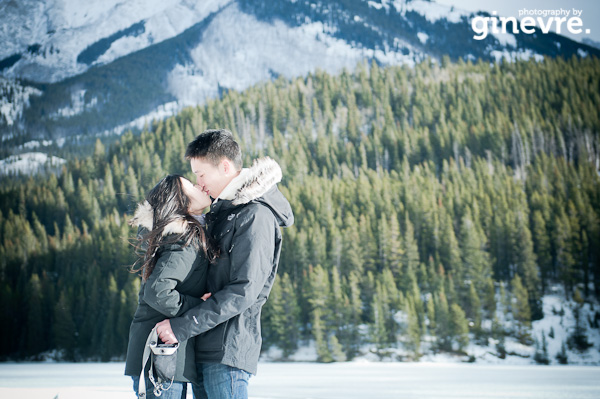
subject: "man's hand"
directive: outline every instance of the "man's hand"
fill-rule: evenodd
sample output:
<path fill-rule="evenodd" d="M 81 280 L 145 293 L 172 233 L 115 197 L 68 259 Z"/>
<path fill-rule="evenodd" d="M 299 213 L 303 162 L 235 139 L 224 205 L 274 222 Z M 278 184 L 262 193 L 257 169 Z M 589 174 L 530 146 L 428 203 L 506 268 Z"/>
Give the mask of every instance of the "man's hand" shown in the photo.
<path fill-rule="evenodd" d="M 169 318 L 160 322 L 155 325 L 158 336 L 161 341 L 166 344 L 172 344 L 179 343 L 173 332 L 170 323 Z M 204 301 L 211 297 L 211 293 L 206 293 L 200 298 Z"/>
<path fill-rule="evenodd" d="M 166 344 L 172 344 L 179 343 L 173 332 L 171 328 L 170 321 L 167 319 L 156 324 L 157 333 L 160 340 Z"/>
<path fill-rule="evenodd" d="M 206 293 L 199 299 L 203 299 L 201 300 L 205 301 L 209 298 L 211 297 L 211 293 L 209 292 L 210 293 Z"/>

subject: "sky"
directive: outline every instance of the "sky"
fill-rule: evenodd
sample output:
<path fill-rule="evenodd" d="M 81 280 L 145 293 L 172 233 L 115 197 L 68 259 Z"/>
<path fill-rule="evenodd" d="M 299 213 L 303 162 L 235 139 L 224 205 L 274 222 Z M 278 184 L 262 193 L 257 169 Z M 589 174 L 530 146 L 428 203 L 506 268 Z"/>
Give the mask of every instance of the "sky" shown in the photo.
<path fill-rule="evenodd" d="M 574 40 L 579 41 L 586 37 L 600 43 L 600 1 L 594 0 L 505 0 L 491 0 L 487 1 L 475 0 L 435 0 L 438 4 L 452 5 L 458 8 L 470 11 L 486 11 L 490 13 L 497 11 L 499 16 L 511 17 L 512 16 L 522 19 L 525 16 L 519 17 L 519 10 L 525 9 L 530 10 L 573 9 L 582 10 L 581 19 L 583 23 L 582 28 L 584 32 L 580 34 L 573 34 L 569 32 L 563 27 L 562 34 Z M 590 33 L 586 34 L 585 29 L 590 29 Z M 572 11 L 569 17 L 573 16 Z M 534 18 L 538 17 L 533 15 Z"/>

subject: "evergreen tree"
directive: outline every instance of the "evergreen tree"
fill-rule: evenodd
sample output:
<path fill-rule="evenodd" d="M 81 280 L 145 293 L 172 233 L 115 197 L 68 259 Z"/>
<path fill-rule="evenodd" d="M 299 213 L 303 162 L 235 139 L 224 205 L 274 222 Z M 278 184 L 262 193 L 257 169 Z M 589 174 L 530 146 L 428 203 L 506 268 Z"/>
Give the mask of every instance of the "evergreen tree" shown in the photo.
<path fill-rule="evenodd" d="M 29 293 L 26 305 L 27 325 L 26 334 L 25 351 L 27 355 L 37 355 L 41 352 L 46 349 L 47 345 L 45 341 L 43 331 L 45 330 L 43 313 L 42 312 L 42 290 L 40 278 L 37 274 L 33 274 L 29 282 L 28 293 Z"/>
<path fill-rule="evenodd" d="M 364 265 L 363 254 L 359 245 L 360 239 L 358 225 L 354 216 L 348 215 L 345 221 L 347 223 L 343 233 L 343 250 L 341 260 L 342 269 L 340 273 L 344 276 L 348 276 L 352 271 L 362 275 L 364 271 Z"/>
<path fill-rule="evenodd" d="M 312 333 L 315 340 L 317 355 L 317 361 L 327 363 L 334 360 L 329 350 L 327 339 L 322 320 L 321 312 L 319 308 L 316 308 L 312 314 Z"/>
<path fill-rule="evenodd" d="M 459 351 L 463 351 L 469 342 L 468 327 L 468 322 L 466 318 L 465 313 L 459 305 L 454 302 L 450 307 L 450 324 L 452 335 L 457 345 Z"/>
<path fill-rule="evenodd" d="M 331 358 L 335 361 L 346 361 L 346 355 L 344 351 L 335 334 L 331 334 L 329 338 L 329 342 L 328 345 L 330 349 Z"/>
<path fill-rule="evenodd" d="M 450 309 L 444 291 L 438 293 L 435 299 L 435 314 L 436 318 L 435 323 L 436 328 L 435 333 L 438 348 L 447 351 L 452 350 L 452 342 L 453 334 L 452 330 Z"/>
<path fill-rule="evenodd" d="M 560 364 L 568 364 L 568 357 L 566 349 L 566 345 L 564 341 L 561 346 L 561 348 L 560 352 L 557 353 L 556 358 Z"/>
<path fill-rule="evenodd" d="M 531 239 L 531 235 L 524 218 L 518 214 L 516 224 L 516 233 L 513 256 L 513 260 L 516 265 L 517 271 L 522 277 L 523 281 L 528 293 L 532 315 L 532 320 L 537 320 L 543 318 L 543 312 L 541 304 L 539 300 L 539 283 L 538 272 L 536 266 L 536 258 L 533 249 L 533 244 Z"/>
<path fill-rule="evenodd" d="M 466 308 L 466 316 L 472 321 L 473 325 L 473 329 L 475 332 L 479 332 L 481 328 L 482 318 L 482 310 L 481 301 L 473 283 L 469 284 L 469 293 L 468 300 Z"/>
<path fill-rule="evenodd" d="M 289 357 L 297 347 L 299 336 L 298 332 L 299 328 L 299 308 L 297 304 L 295 289 L 288 275 L 284 273 L 275 282 L 263 311 L 263 336 L 265 340 L 265 346 L 276 345 L 282 350 L 284 359 Z"/>
<path fill-rule="evenodd" d="M 547 340 L 544 331 L 542 331 L 542 342 L 540 343 L 536 337 L 535 343 L 536 347 L 536 351 L 534 355 L 534 360 L 539 364 L 549 365 L 550 361 L 548 355 Z"/>
<path fill-rule="evenodd" d="M 406 213 L 405 218 L 405 229 L 403 237 L 403 246 L 404 250 L 402 256 L 403 273 L 400 280 L 402 289 L 407 292 L 413 285 L 416 281 L 415 274 L 419 265 L 419 256 L 418 247 L 414 235 L 414 228 Z"/>
<path fill-rule="evenodd" d="M 573 331 L 569 336 L 567 340 L 567 344 L 570 349 L 574 349 L 578 351 L 583 352 L 593 346 L 593 344 L 589 342 L 586 332 L 586 328 L 584 327 L 580 312 L 582 307 L 578 306 L 573 309 L 573 313 L 575 320 L 575 327 Z"/>
<path fill-rule="evenodd" d="M 358 353 L 361 343 L 361 339 L 359 327 L 362 319 L 362 302 L 360 298 L 359 278 L 356 273 L 351 273 L 348 279 L 349 305 L 347 323 L 348 321 L 347 330 L 347 341 L 344 346 L 347 348 L 347 358 L 352 359 Z"/>
<path fill-rule="evenodd" d="M 379 225 L 380 256 L 382 266 L 392 271 L 395 277 L 399 278 L 402 272 L 401 258 L 404 253 L 398 219 L 396 213 L 391 213 L 388 218 L 386 215 L 382 215 Z"/>
<path fill-rule="evenodd" d="M 496 310 L 497 306 L 496 300 L 495 293 L 496 292 L 493 280 L 489 278 L 486 283 L 485 288 L 483 300 L 483 308 L 488 318 L 492 319 L 495 315 Z"/>
<path fill-rule="evenodd" d="M 419 358 L 421 354 L 420 352 L 422 332 L 421 329 L 421 325 L 411 296 L 406 298 L 405 303 L 404 311 L 406 315 L 406 347 L 413 355 L 415 359 Z"/>
<path fill-rule="evenodd" d="M 119 338 L 115 333 L 118 314 L 119 313 L 120 297 L 118 294 L 118 290 L 114 276 L 110 275 L 109 278 L 108 289 L 106 301 L 107 311 L 104 317 L 104 323 L 102 323 L 101 344 L 102 344 L 101 357 L 103 361 L 109 361 L 114 355 L 118 354 Z"/>
<path fill-rule="evenodd" d="M 574 277 L 575 259 L 572 252 L 571 241 L 572 233 L 568 218 L 565 212 L 561 209 L 555 221 L 555 228 L 553 234 L 554 247 L 556 255 L 555 266 L 565 287 L 565 292 L 571 292 L 573 285 Z"/>
<path fill-rule="evenodd" d="M 532 232 L 535 254 L 537 254 L 539 267 L 541 276 L 541 293 L 545 292 L 546 286 L 552 270 L 552 265 L 551 250 L 549 236 L 543 216 L 540 211 L 536 211 L 533 213 L 532 228 Z"/>
<path fill-rule="evenodd" d="M 520 277 L 517 273 L 511 282 L 514 299 L 513 308 L 513 315 L 516 322 L 517 331 L 517 335 L 521 343 L 527 344 L 530 340 L 531 313 L 529 305 L 529 297 L 526 289 L 523 285 Z"/>
<path fill-rule="evenodd" d="M 464 271 L 460 253 L 459 244 L 454 231 L 451 215 L 442 213 L 441 222 L 441 229 L 440 236 L 441 234 L 440 260 L 445 269 L 446 269 L 455 276 L 460 276 L 464 275 Z"/>
<path fill-rule="evenodd" d="M 484 283 L 490 275 L 490 265 L 488 253 L 484 250 L 485 240 L 485 236 L 474 222 L 468 210 L 462 219 L 461 228 L 461 239 L 460 243 L 461 253 L 461 257 L 465 270 L 463 275 L 458 274 L 456 277 L 458 282 L 462 285 L 466 279 L 472 281 L 475 285 L 477 289 L 481 289 Z"/>
<path fill-rule="evenodd" d="M 269 299 L 266 303 L 262 311 L 262 335 L 264 342 L 263 346 L 267 348 L 273 345 L 280 345 L 280 339 L 283 334 L 285 321 L 281 283 L 281 279 L 276 279 L 269 295 Z"/>
<path fill-rule="evenodd" d="M 436 326 L 436 318 L 434 301 L 432 296 L 430 296 L 427 301 L 426 307 L 427 309 L 427 326 L 430 333 L 431 334 L 435 334 Z"/>
<path fill-rule="evenodd" d="M 57 348 L 64 351 L 64 359 L 69 360 L 74 360 L 77 332 L 75 324 L 72 317 L 72 308 L 64 290 L 60 295 L 59 299 L 54 308 L 54 319 L 53 330 L 54 342 Z"/>
<path fill-rule="evenodd" d="M 371 328 L 371 341 L 376 344 L 377 349 L 382 349 L 390 344 L 390 333 L 388 329 L 389 324 L 388 319 L 390 312 L 386 292 L 380 282 L 376 282 L 376 292 L 373 299 L 374 301 L 372 309 L 373 313 L 372 317 L 373 321 Z"/>

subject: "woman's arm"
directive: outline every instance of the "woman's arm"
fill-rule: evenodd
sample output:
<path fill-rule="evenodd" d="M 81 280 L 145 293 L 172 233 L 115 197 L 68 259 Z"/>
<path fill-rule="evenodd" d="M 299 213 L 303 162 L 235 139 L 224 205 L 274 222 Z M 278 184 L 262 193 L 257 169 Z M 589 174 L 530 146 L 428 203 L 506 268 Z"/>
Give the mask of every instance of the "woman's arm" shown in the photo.
<path fill-rule="evenodd" d="M 197 256 L 197 252 L 194 248 L 189 246 L 184 248 L 179 245 L 173 244 L 161 250 L 154 269 L 146 282 L 143 293 L 143 300 L 151 307 L 167 317 L 175 317 L 184 313 L 188 310 L 196 306 L 204 300 L 188 295 L 183 295 L 177 291 L 177 286 L 192 274 L 195 261 Z"/>

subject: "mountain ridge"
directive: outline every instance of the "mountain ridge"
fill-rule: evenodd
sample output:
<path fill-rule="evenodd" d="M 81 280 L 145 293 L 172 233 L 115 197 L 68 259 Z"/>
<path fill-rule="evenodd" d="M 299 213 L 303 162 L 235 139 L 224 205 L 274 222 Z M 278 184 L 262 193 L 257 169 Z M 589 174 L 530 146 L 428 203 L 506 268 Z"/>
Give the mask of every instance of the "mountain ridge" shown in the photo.
<path fill-rule="evenodd" d="M 201 104 L 208 99 L 218 97 L 224 89 L 242 90 L 256 83 L 281 76 L 291 78 L 323 69 L 331 73 L 353 68 L 363 60 L 374 61 L 381 65 L 414 64 L 428 57 L 440 61 L 446 54 L 451 59 L 496 61 L 548 56 L 600 56 L 600 50 L 553 33 L 542 35 L 513 34 L 490 35 L 482 41 L 475 40 L 468 21 L 477 15 L 490 15 L 484 12 L 472 13 L 425 1 L 375 1 L 361 2 L 342 0 L 323 2 L 265 0 L 258 2 L 236 1 L 212 1 L 194 15 L 204 15 L 202 19 L 177 34 L 104 63 L 98 61 L 129 33 L 140 36 L 153 31 L 137 21 L 90 43 L 73 57 L 91 63 L 85 71 L 56 82 L 35 82 L 21 78 L 10 83 L 26 90 L 30 86 L 40 91 L 40 95 L 31 95 L 20 105 L 13 104 L 11 118 L 0 116 L 0 130 L 4 147 L 18 145 L 33 139 L 55 139 L 77 135 L 91 135 L 118 130 L 168 104 L 175 111 L 187 106 Z M 17 70 L 20 60 L 12 66 L 1 71 L 5 79 Z M 186 2 L 171 1 L 178 7 L 191 6 Z M 31 52 L 48 51 L 34 44 Z"/>

